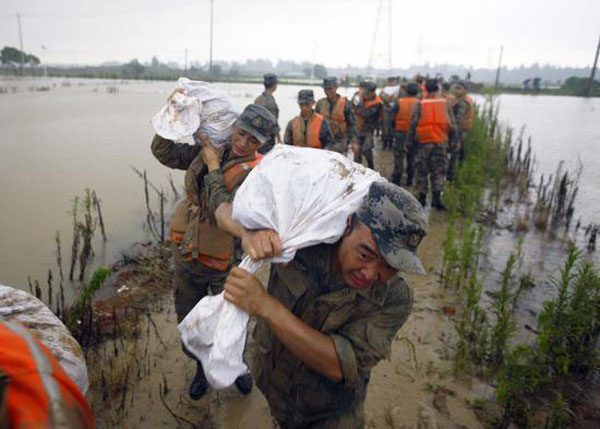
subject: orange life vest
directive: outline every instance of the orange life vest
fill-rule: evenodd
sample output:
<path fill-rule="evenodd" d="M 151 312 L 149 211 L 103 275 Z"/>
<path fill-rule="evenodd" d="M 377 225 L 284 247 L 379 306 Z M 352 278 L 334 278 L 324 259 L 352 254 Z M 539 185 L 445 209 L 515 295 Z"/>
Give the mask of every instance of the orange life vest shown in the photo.
<path fill-rule="evenodd" d="M 206 201 L 202 200 L 200 205 L 196 204 L 195 194 L 188 190 L 188 197 L 179 204 L 171 220 L 170 229 L 170 240 L 180 245 L 181 258 L 189 262 L 196 261 L 210 268 L 224 272 L 228 270 L 232 263 L 233 245 L 233 237 L 219 228 L 206 212 Z M 262 160 L 262 154 L 256 153 L 252 157 L 240 158 L 232 160 L 223 165 L 222 170 L 225 184 L 227 191 L 231 192 L 242 183 L 251 170 Z"/>
<path fill-rule="evenodd" d="M 293 142 L 295 146 L 306 146 L 314 148 L 324 148 L 319 137 L 324 116 L 321 114 L 314 112 L 312 116 L 309 119 L 307 125 L 301 115 L 297 116 L 292 123 L 292 132 Z"/>
<path fill-rule="evenodd" d="M 326 98 L 322 99 L 319 113 L 328 119 L 332 132 L 333 136 L 337 139 L 345 138 L 347 126 L 344 111 L 345 105 L 347 100 L 346 97 L 338 96 L 332 110 L 330 101 Z"/>
<path fill-rule="evenodd" d="M 421 101 L 421 114 L 420 119 L 417 125 L 417 129 L 418 139 L 420 144 L 440 144 L 447 143 L 449 136 L 450 124 L 447 112 L 447 101 L 443 98 L 428 98 Z"/>
<path fill-rule="evenodd" d="M 455 99 L 455 103 L 459 102 L 461 99 L 467 102 L 469 106 L 468 112 L 463 119 L 462 123 L 458 124 L 460 129 L 466 131 L 471 130 L 474 116 L 474 107 L 472 97 L 468 96 L 468 95 L 460 99 Z"/>
<path fill-rule="evenodd" d="M 415 102 L 418 102 L 418 98 L 414 97 L 404 97 L 398 99 L 398 110 L 395 121 L 395 130 L 408 132 L 410 130 L 411 118 L 412 107 Z"/>
<path fill-rule="evenodd" d="M 28 330 L 18 323 L 0 320 L 0 427 L 5 428 L 93 428 L 94 422 L 91 412 L 84 396 L 46 347 Z"/>
<path fill-rule="evenodd" d="M 376 97 L 370 100 L 368 100 L 364 101 L 364 108 L 367 109 L 383 103 L 382 99 L 378 96 L 376 96 Z M 363 128 L 365 120 L 357 111 L 357 122 L 359 131 L 361 131 Z"/>

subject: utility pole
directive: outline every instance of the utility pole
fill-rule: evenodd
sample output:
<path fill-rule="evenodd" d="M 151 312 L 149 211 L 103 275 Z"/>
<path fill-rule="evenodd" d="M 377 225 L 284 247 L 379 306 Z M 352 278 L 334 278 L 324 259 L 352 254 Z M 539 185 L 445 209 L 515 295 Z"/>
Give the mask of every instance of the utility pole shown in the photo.
<path fill-rule="evenodd" d="M 368 65 L 367 70 L 367 74 L 370 74 L 373 70 L 373 62 L 374 60 L 378 31 L 380 25 L 383 3 L 384 0 L 379 0 L 376 18 L 375 26 L 374 28 Z"/>
<path fill-rule="evenodd" d="M 593 86 L 595 75 L 595 74 L 597 67 L 598 59 L 600 51 L 600 38 L 599 38 L 597 50 L 596 51 L 595 58 L 590 77 L 587 87 L 586 96 L 590 97 Z"/>
<path fill-rule="evenodd" d="M 392 63 L 392 9 L 392 1 L 390 0 L 388 4 L 388 32 L 389 30 L 388 39 L 388 66 L 389 72 L 391 75 Z"/>
<path fill-rule="evenodd" d="M 209 74 L 212 75 L 213 71 L 213 31 L 214 9 L 214 0 L 210 0 L 210 43 L 209 64 Z"/>
<path fill-rule="evenodd" d="M 19 32 L 19 36 L 21 55 L 21 75 L 24 75 L 24 65 L 25 61 L 23 47 L 22 31 L 20 14 L 17 14 L 18 26 Z"/>
<path fill-rule="evenodd" d="M 495 82 L 495 88 L 498 88 L 499 84 L 500 73 L 502 60 L 503 52 L 503 46 L 501 46 L 500 52 L 498 65 Z"/>
<path fill-rule="evenodd" d="M 188 73 L 187 72 L 188 68 L 188 49 L 186 46 L 185 51 L 185 55 L 184 68 L 184 72 Z"/>

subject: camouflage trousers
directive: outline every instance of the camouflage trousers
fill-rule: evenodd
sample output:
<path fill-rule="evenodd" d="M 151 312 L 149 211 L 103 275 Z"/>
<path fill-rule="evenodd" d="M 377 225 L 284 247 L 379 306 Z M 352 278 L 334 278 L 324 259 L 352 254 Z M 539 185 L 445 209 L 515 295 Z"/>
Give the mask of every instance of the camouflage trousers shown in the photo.
<path fill-rule="evenodd" d="M 417 183 L 417 189 L 420 194 L 427 194 L 428 190 L 428 184 L 430 178 L 431 180 L 433 191 L 442 191 L 446 178 L 448 163 L 448 151 L 446 143 L 442 145 L 432 144 L 421 144 L 418 148 L 416 159 Z"/>
<path fill-rule="evenodd" d="M 174 281 L 175 285 L 174 294 L 175 308 L 178 325 L 201 299 L 208 295 L 216 295 L 222 291 L 228 272 L 222 272 L 214 270 L 198 262 L 189 262 L 181 260 L 176 248 L 174 252 L 175 266 L 175 274 Z M 185 354 L 192 359 L 197 360 L 197 358 L 182 344 L 182 349 Z"/>
<path fill-rule="evenodd" d="M 329 150 L 340 153 L 344 155 L 346 155 L 348 150 L 348 145 L 345 137 L 341 139 L 335 139 L 335 142 L 327 148 Z"/>
<path fill-rule="evenodd" d="M 447 176 L 448 180 L 453 180 L 455 168 L 456 163 L 459 161 L 463 161 L 465 157 L 465 141 L 468 131 L 464 130 L 460 131 L 459 147 L 458 151 L 451 151 L 450 157 Z"/>
<path fill-rule="evenodd" d="M 175 256 L 175 289 L 174 293 L 175 301 L 175 307 L 178 323 L 180 323 L 185 317 L 201 299 L 208 295 L 215 295 L 219 293 L 223 290 L 224 283 L 228 273 L 214 270 L 198 262 L 190 262 L 182 261 L 176 251 Z"/>
<path fill-rule="evenodd" d="M 374 168 L 373 155 L 373 141 L 374 137 L 373 134 L 373 130 L 368 132 L 362 133 L 359 134 L 359 152 L 357 156 L 355 153 L 354 161 L 362 164 L 363 155 L 366 158 L 368 167 L 372 169 Z"/>
<path fill-rule="evenodd" d="M 382 131 L 383 149 L 393 149 L 393 144 L 395 129 L 394 131 L 395 122 L 390 112 L 384 112 L 382 124 Z"/>
<path fill-rule="evenodd" d="M 406 167 L 407 179 L 406 184 L 411 186 L 415 171 L 415 161 L 418 145 L 407 141 L 408 136 L 408 132 L 402 131 L 395 131 L 393 148 L 394 162 L 394 170 L 391 179 L 392 182 L 398 185 L 401 185 L 402 178 L 404 171 L 404 161 L 406 158 Z"/>

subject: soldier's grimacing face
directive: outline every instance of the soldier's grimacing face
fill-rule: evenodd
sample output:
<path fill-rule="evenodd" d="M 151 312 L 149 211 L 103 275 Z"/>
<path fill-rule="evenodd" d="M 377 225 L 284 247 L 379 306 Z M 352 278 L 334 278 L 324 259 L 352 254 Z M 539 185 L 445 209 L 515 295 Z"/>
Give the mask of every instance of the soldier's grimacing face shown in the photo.
<path fill-rule="evenodd" d="M 365 289 L 380 284 L 384 283 L 392 278 L 398 271 L 390 266 L 389 266 L 381 254 L 369 228 L 358 220 L 353 227 L 349 226 L 341 241 L 337 251 L 338 272 L 341 276 L 345 284 L 352 288 L 361 289 Z"/>
<path fill-rule="evenodd" d="M 238 157 L 244 157 L 252 155 L 256 151 L 260 145 L 260 142 L 253 136 L 249 133 L 236 126 L 233 133 L 232 137 L 232 141 L 231 145 L 233 153 Z"/>

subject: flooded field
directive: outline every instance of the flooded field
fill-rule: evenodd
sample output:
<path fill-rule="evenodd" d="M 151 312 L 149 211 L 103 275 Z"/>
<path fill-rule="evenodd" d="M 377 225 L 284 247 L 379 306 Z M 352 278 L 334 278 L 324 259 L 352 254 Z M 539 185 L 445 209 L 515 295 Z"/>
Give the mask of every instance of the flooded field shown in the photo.
<path fill-rule="evenodd" d="M 166 191 L 168 202 L 164 212 L 171 214 L 174 203 L 168 179 L 169 170 L 155 160 L 149 149 L 153 130 L 148 120 L 160 109 L 175 84 L 171 82 L 136 82 L 65 79 L 53 79 L 48 81 L 12 80 L 0 81 L 7 92 L 0 95 L 0 193 L 3 203 L 0 213 L 0 283 L 28 290 L 28 277 L 45 285 L 49 268 L 56 272 L 55 231 L 61 231 L 63 265 L 67 270 L 73 230 L 69 213 L 73 198 L 88 188 L 95 190 L 100 198 L 108 239 L 105 245 L 100 239 L 94 242 L 95 264 L 115 262 L 133 243 L 152 239 L 144 226 L 146 213 L 143 182 L 130 167 L 146 171 L 150 181 Z M 542 97 L 507 95 L 500 97 L 502 120 L 508 121 L 516 128 L 526 125 L 525 135 L 531 135 L 538 173 L 553 173 L 559 160 L 564 160 L 567 168 L 574 172 L 580 159 L 583 166 L 574 220 L 581 218 L 582 225 L 600 221 L 600 193 L 596 190 L 600 180 L 600 158 L 597 153 L 600 136 L 600 100 L 565 97 Z M 525 256 L 544 270 L 553 268 L 562 257 L 561 244 L 525 239 Z M 281 86 L 275 94 L 280 107 L 280 124 L 282 128 L 297 112 L 296 95 L 301 86 Z M 262 86 L 253 84 L 219 84 L 230 96 L 240 110 L 262 92 Z M 494 249 L 490 256 L 492 264 L 503 263 L 517 241 L 510 231 L 500 231 L 489 243 Z M 182 172 L 172 172 L 174 184 L 181 186 Z M 151 204 L 157 208 L 157 195 L 150 194 Z M 316 97 L 323 96 L 322 89 L 314 87 Z M 71 294 L 75 285 L 69 285 L 67 295 Z"/>
<path fill-rule="evenodd" d="M 519 314 L 524 323 L 534 326 L 543 302 L 556 295 L 556 289 L 548 279 L 563 265 L 568 242 L 575 242 L 583 251 L 583 259 L 600 263 L 600 251 L 590 252 L 585 250 L 588 242 L 583 230 L 591 223 L 600 224 L 600 158 L 597 153 L 600 142 L 600 99 L 592 98 L 509 95 L 501 95 L 495 100 L 500 105 L 500 119 L 514 128 L 518 134 L 524 126 L 525 142 L 530 136 L 535 166 L 534 178 L 537 185 L 542 174 L 546 177 L 555 173 L 560 162 L 564 160 L 564 169 L 575 175 L 579 169 L 581 173 L 572 224 L 568 231 L 562 227 L 541 232 L 534 228 L 518 234 L 509 229 L 492 230 L 486 240 L 487 263 L 483 266 L 488 272 L 487 285 L 495 285 L 509 256 L 521 239 L 522 253 L 517 270 L 519 274 L 531 274 L 537 286 L 522 295 Z M 514 221 L 513 213 L 519 208 L 518 203 L 504 200 L 499 217 L 499 223 L 507 225 Z M 536 191 L 532 189 L 530 193 L 530 207 L 532 206 Z M 582 226 L 576 231 L 577 222 Z"/>

